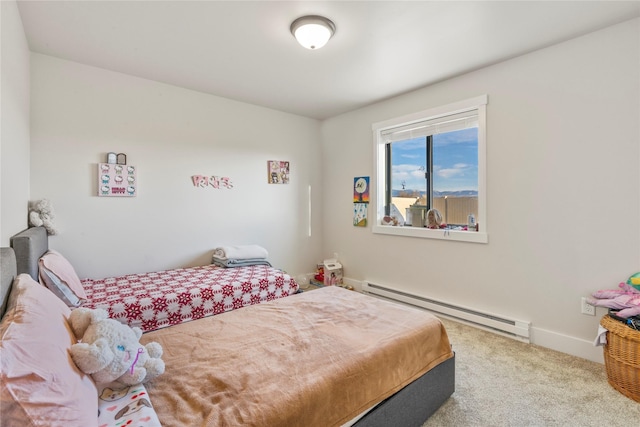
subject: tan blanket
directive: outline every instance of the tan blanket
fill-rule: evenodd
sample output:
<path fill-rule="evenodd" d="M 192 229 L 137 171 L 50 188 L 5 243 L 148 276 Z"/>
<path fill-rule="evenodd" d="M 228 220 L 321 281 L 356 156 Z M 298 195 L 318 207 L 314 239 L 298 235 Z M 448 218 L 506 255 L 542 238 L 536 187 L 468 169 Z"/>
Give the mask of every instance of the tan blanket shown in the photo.
<path fill-rule="evenodd" d="M 437 318 L 425 312 L 336 287 L 327 287 L 144 334 L 141 342 L 158 341 L 163 347 L 167 372 L 146 385 L 151 401 L 163 426 L 287 426 L 336 426 L 345 423 L 370 407 L 393 394 L 441 362 L 453 356 L 445 329 Z"/>

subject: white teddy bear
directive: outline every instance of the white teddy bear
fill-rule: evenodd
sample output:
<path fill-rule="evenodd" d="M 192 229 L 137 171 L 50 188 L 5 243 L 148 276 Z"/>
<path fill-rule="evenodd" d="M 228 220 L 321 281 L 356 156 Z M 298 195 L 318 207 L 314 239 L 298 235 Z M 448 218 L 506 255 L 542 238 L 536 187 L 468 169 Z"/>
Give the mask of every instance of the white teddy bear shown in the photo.
<path fill-rule="evenodd" d="M 72 345 L 70 351 L 72 359 L 81 371 L 91 375 L 96 383 L 105 383 L 116 381 L 126 385 L 133 385 L 148 381 L 163 373 L 165 368 L 164 362 L 160 358 L 162 354 L 162 347 L 155 341 L 142 346 L 138 341 L 142 334 L 141 329 L 136 327 L 132 328 L 108 317 L 108 313 L 103 309 L 88 309 L 83 307 L 72 310 L 69 319 L 72 330 L 80 342 Z"/>
<path fill-rule="evenodd" d="M 46 199 L 43 199 L 30 203 L 29 222 L 32 226 L 36 227 L 43 226 L 46 230 L 48 235 L 57 235 L 57 230 L 53 222 L 55 217 L 52 205 L 50 201 Z"/>

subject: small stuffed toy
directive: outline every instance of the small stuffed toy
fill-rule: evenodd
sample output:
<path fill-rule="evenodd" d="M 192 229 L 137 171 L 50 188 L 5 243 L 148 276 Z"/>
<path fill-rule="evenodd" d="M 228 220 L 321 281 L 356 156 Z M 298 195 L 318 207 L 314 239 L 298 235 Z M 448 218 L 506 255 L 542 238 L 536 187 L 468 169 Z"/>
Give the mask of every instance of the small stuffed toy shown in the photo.
<path fill-rule="evenodd" d="M 392 216 L 390 216 L 386 215 L 388 216 L 384 216 L 381 223 L 383 224 L 381 225 L 387 225 L 398 226 L 399 224 L 399 222 L 397 218 Z"/>
<path fill-rule="evenodd" d="M 116 381 L 126 385 L 135 385 L 151 380 L 164 372 L 165 366 L 161 358 L 163 348 L 155 341 L 142 346 L 138 341 L 142 334 L 141 329 L 136 327 L 132 328 L 108 317 L 108 313 L 103 309 L 89 309 L 80 307 L 72 311 L 68 320 L 75 335 L 81 342 L 72 345 L 70 351 L 72 359 L 80 370 L 91 375 L 96 383 L 105 383 Z"/>
<path fill-rule="evenodd" d="M 48 235 L 57 235 L 57 230 L 53 222 L 55 217 L 52 205 L 50 201 L 46 199 L 43 199 L 30 203 L 29 222 L 32 226 L 36 227 L 43 226 L 46 230 Z"/>
<path fill-rule="evenodd" d="M 430 209 L 427 213 L 427 221 L 426 227 L 431 229 L 435 229 L 446 228 L 446 224 L 442 222 L 443 220 L 441 213 L 436 209 Z"/>

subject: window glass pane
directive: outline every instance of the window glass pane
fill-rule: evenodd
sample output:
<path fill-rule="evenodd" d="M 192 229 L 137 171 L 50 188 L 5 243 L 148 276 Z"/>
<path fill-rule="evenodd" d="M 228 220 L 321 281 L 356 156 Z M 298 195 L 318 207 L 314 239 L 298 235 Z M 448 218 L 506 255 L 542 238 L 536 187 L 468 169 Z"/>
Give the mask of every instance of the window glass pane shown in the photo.
<path fill-rule="evenodd" d="M 452 225 L 467 225 L 468 217 L 471 213 L 478 221 L 478 129 L 476 127 L 445 133 L 433 135 L 433 207 L 441 212 L 445 223 Z"/>
<path fill-rule="evenodd" d="M 425 177 L 426 167 L 426 138 L 423 137 L 392 143 L 392 184 L 393 196 L 400 195 L 418 197 L 426 192 L 426 181 Z"/>
<path fill-rule="evenodd" d="M 399 141 L 391 143 L 391 191 L 392 203 L 402 217 L 403 222 L 411 220 L 407 216 L 407 211 L 410 205 L 414 205 L 420 199 L 424 206 L 427 184 L 425 174 L 427 170 L 427 160 L 426 156 L 427 150 L 426 141 L 426 137 L 420 137 L 417 138 Z"/>

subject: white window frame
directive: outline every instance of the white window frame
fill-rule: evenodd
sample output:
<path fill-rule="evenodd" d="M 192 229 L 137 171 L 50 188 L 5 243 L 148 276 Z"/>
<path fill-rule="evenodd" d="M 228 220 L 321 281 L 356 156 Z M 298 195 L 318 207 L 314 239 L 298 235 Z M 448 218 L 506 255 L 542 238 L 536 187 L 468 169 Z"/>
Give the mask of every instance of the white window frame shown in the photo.
<path fill-rule="evenodd" d="M 456 102 L 442 106 L 372 124 L 374 149 L 374 176 L 372 182 L 371 197 L 372 233 L 381 234 L 479 243 L 488 243 L 486 196 L 486 106 L 488 102 L 488 95 L 483 95 L 473 98 Z M 384 194 L 386 170 L 385 147 L 386 143 L 381 134 L 388 129 L 437 118 L 472 110 L 478 111 L 478 214 L 479 232 L 444 229 L 440 230 L 423 228 L 386 225 L 382 225 L 382 219 L 384 215 Z"/>

